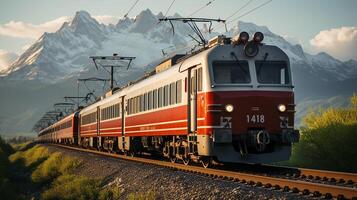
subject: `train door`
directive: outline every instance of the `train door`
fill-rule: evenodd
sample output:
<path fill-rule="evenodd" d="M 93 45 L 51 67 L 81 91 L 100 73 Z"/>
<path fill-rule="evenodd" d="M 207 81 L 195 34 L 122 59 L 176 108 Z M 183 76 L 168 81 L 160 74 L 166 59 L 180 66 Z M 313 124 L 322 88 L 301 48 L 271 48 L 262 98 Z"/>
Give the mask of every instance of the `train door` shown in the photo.
<path fill-rule="evenodd" d="M 195 65 L 190 68 L 187 69 L 187 98 L 188 124 L 188 135 L 187 139 L 188 145 L 188 153 L 196 153 L 197 151 L 197 98 L 198 86 L 197 82 L 198 74 L 197 68 L 195 68 L 199 65 Z"/>
<path fill-rule="evenodd" d="M 189 118 L 188 127 L 189 133 L 193 134 L 197 132 L 197 69 L 193 68 L 189 68 L 191 69 L 188 69 L 188 76 L 187 80 L 188 84 L 187 83 L 188 93 L 187 91 L 188 99 L 188 120 Z"/>
<path fill-rule="evenodd" d="M 96 142 L 96 146 L 93 147 L 97 147 L 100 148 L 102 143 L 100 135 L 100 108 L 98 105 L 96 115 L 96 120 L 97 124 L 96 122 L 97 134 L 97 139 L 95 140 Z"/>
<path fill-rule="evenodd" d="M 126 113 L 125 115 L 126 109 L 127 104 L 126 106 L 125 96 L 123 96 L 122 95 L 120 104 L 121 108 L 121 136 L 118 137 L 118 146 L 119 150 L 123 151 L 128 150 L 129 150 L 130 140 L 129 142 L 129 137 L 125 137 L 125 123 Z"/>

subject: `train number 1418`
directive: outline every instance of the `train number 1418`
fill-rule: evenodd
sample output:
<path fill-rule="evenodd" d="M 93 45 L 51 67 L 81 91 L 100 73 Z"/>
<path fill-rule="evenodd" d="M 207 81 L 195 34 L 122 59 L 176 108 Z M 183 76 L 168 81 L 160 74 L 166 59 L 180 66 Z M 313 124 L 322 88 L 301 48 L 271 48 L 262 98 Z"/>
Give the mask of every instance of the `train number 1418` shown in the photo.
<path fill-rule="evenodd" d="M 256 115 L 248 115 L 250 114 L 246 115 L 247 121 L 247 123 L 264 123 L 265 121 L 265 119 L 264 115 L 258 115 L 260 114 Z"/>

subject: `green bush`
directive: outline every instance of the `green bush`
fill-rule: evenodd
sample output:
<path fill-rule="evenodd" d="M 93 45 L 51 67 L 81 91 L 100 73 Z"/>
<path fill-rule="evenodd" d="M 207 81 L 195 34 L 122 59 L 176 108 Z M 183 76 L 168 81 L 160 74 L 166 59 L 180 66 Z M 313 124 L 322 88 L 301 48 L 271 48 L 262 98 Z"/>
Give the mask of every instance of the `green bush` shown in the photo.
<path fill-rule="evenodd" d="M 357 162 L 356 158 L 357 154 L 357 96 L 354 95 L 351 99 L 351 106 L 347 108 L 330 108 L 324 111 L 321 108 L 319 112 L 315 113 L 310 112 L 304 119 L 305 126 L 301 130 L 302 133 L 300 142 L 294 145 L 292 156 L 290 160 L 291 164 L 296 166 L 323 169 L 354 172 L 357 172 Z"/>
<path fill-rule="evenodd" d="M 102 200 L 113 200 L 120 199 L 121 191 L 120 187 L 115 186 L 113 187 L 109 187 L 101 190 L 99 194 L 99 199 Z"/>
<path fill-rule="evenodd" d="M 68 174 L 77 167 L 79 166 L 80 162 L 76 159 L 67 156 L 63 156 L 62 153 L 53 153 L 49 156 L 47 160 L 46 160 L 37 167 L 32 174 L 31 179 L 36 183 L 41 183 L 50 181 L 59 176 L 63 174 Z"/>
<path fill-rule="evenodd" d="M 131 200 L 154 200 L 156 199 L 156 195 L 155 192 L 151 191 L 147 191 L 149 192 L 139 193 L 141 192 L 137 193 L 132 193 L 128 195 L 128 199 Z"/>
<path fill-rule="evenodd" d="M 70 200 L 95 200 L 99 198 L 99 193 L 101 189 L 100 186 L 101 181 L 97 179 L 93 179 L 85 177 L 80 177 L 72 175 L 62 175 L 55 180 L 52 185 L 51 188 L 43 192 L 41 196 L 43 200 L 55 200 L 59 199 Z"/>
<path fill-rule="evenodd" d="M 49 154 L 48 149 L 42 146 L 37 145 L 25 151 L 18 151 L 10 156 L 9 159 L 12 163 L 19 163 L 30 169 L 35 167 L 45 160 L 49 157 Z"/>
<path fill-rule="evenodd" d="M 15 185 L 11 182 L 10 177 L 11 179 L 11 167 L 9 162 L 8 157 L 13 151 L 12 147 L 1 138 L 1 135 L 0 138 L 0 190 L 1 198 L 4 199 L 16 199 L 15 190 Z"/>

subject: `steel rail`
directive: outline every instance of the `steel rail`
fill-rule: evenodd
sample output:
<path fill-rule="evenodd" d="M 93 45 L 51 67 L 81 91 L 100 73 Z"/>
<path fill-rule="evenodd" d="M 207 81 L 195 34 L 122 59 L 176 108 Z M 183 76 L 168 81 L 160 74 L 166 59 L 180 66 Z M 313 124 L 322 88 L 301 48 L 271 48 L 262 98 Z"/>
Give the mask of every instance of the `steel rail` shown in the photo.
<path fill-rule="evenodd" d="M 300 191 L 304 194 L 312 193 L 315 195 L 325 195 L 325 197 L 336 197 L 340 199 L 346 198 L 349 199 L 353 199 L 357 198 L 357 188 L 352 188 L 318 183 L 308 182 L 299 180 L 295 180 L 250 174 L 245 173 L 213 169 L 206 168 L 195 166 L 186 165 L 162 161 L 150 159 L 139 157 L 133 157 L 122 155 L 104 152 L 88 149 L 84 149 L 76 147 L 56 144 L 50 144 L 52 145 L 74 150 L 91 153 L 104 156 L 116 158 L 120 158 L 126 160 L 156 165 L 180 170 L 187 172 L 195 173 L 231 180 L 258 186 L 273 187 L 277 189 L 282 189 L 286 191 L 292 190 L 294 192 Z M 319 171 L 305 169 L 304 173 L 305 172 L 308 174 Z M 350 173 L 345 173 L 346 177 L 344 176 L 347 179 L 352 179 L 347 175 Z M 336 175 L 340 174 L 340 172 L 335 172 Z"/>
<path fill-rule="evenodd" d="M 352 183 L 357 183 L 357 173 L 339 172 L 338 171 L 320 170 L 316 169 L 300 168 L 272 165 L 264 164 L 261 166 L 264 166 L 278 169 L 295 171 L 299 177 L 305 176 L 306 177 L 310 177 L 310 179 L 314 178 L 317 179 L 323 179 L 327 180 L 328 179 L 333 182 L 343 181 L 347 183 L 349 182 Z"/>

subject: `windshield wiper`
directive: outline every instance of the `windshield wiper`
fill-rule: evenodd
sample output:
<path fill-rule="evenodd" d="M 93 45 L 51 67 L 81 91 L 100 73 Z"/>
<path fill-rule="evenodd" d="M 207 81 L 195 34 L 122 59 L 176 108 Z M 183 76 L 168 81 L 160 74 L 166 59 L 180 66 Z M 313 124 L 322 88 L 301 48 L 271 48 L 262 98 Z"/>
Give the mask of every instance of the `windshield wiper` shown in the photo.
<path fill-rule="evenodd" d="M 265 53 L 263 61 L 262 61 L 258 67 L 257 71 L 257 75 L 260 75 L 260 71 L 263 65 L 263 63 L 264 65 L 266 61 L 269 54 L 267 53 Z"/>
<path fill-rule="evenodd" d="M 240 63 L 240 61 L 234 52 L 231 52 L 231 55 L 234 59 L 235 57 L 236 62 L 237 60 L 238 65 L 245 74 L 249 74 L 249 71 L 248 73 Z"/>

